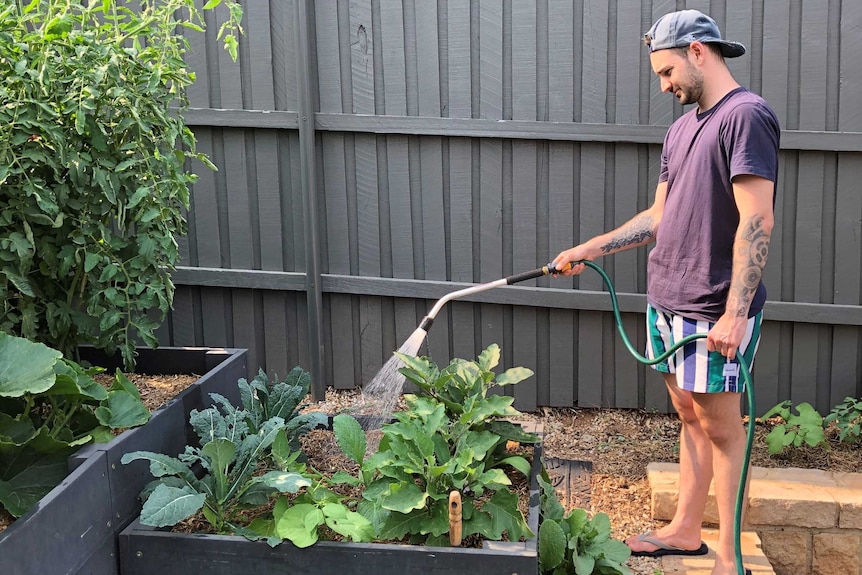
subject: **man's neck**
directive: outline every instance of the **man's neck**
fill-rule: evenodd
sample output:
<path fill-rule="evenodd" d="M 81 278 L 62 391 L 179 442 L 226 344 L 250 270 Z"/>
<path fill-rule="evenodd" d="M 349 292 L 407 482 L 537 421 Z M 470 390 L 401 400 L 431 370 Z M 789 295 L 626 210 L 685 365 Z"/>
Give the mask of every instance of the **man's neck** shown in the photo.
<path fill-rule="evenodd" d="M 740 87 L 740 85 L 733 77 L 725 65 L 717 66 L 714 72 L 704 74 L 704 78 L 710 78 L 705 88 L 701 97 L 698 101 L 698 113 L 702 113 L 708 111 L 730 92 Z"/>

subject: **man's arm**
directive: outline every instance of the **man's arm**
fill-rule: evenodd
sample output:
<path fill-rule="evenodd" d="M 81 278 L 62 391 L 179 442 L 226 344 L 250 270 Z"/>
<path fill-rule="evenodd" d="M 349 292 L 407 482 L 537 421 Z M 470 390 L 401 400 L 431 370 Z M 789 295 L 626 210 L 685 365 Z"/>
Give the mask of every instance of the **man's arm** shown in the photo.
<path fill-rule="evenodd" d="M 758 176 L 747 175 L 737 177 L 733 183 L 734 195 L 740 218 L 733 249 L 732 278 L 724 314 L 709 333 L 707 344 L 709 351 L 717 351 L 730 358 L 734 357 L 745 333 L 750 306 L 761 279 L 763 269 L 767 260 L 770 237 L 774 223 L 773 210 L 773 198 L 774 182 Z"/>
<path fill-rule="evenodd" d="M 651 207 L 639 213 L 627 222 L 615 229 L 602 235 L 596 236 L 581 244 L 560 253 L 553 261 L 556 266 L 562 268 L 570 262 L 585 260 L 592 260 L 598 257 L 641 246 L 655 241 L 656 234 L 664 209 L 667 187 L 667 183 L 663 182 L 657 186 L 655 199 Z M 581 264 L 565 272 L 561 275 L 575 275 L 581 273 L 585 266 Z"/>

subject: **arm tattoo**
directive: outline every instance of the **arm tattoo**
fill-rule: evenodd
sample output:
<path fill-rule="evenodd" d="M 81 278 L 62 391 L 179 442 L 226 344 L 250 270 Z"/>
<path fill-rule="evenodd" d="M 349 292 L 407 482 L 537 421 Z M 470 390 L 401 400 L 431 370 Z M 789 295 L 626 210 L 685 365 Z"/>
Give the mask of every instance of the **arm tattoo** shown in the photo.
<path fill-rule="evenodd" d="M 619 250 L 629 247 L 642 244 L 647 240 L 653 239 L 655 234 L 654 229 L 654 221 L 652 216 L 647 214 L 641 214 L 619 228 L 607 242 L 600 248 L 603 256 Z"/>
<path fill-rule="evenodd" d="M 762 216 L 754 215 L 741 225 L 740 232 L 737 236 L 734 249 L 733 274 L 727 305 L 728 310 L 738 317 L 747 316 L 752 299 L 759 285 L 768 254 L 770 235 L 763 227 L 764 220 Z"/>

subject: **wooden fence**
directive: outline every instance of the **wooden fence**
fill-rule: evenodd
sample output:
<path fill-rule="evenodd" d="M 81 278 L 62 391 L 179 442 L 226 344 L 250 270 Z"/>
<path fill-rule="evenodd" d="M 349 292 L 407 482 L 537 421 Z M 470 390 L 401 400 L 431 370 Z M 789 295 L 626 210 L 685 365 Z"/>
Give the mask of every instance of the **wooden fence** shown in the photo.
<path fill-rule="evenodd" d="M 214 38 L 219 16 L 214 15 L 205 38 L 192 36 L 189 59 L 198 76 L 185 116 L 219 172 L 191 166 L 200 177 L 195 185 L 173 313 L 160 332 L 164 344 L 248 347 L 250 366 L 281 374 L 296 364 L 312 371 L 317 387 L 353 388 L 368 382 L 439 298 L 454 289 L 538 267 L 566 248 L 623 222 L 653 201 L 663 133 L 684 110 L 659 88 L 640 39 L 656 17 L 680 7 L 698 8 L 714 16 L 726 38 L 743 42 L 749 53 L 728 63 L 739 82 L 767 98 L 779 115 L 783 131 L 776 224 L 765 279 L 770 294 L 755 375 L 759 412 L 785 399 L 810 402 L 823 412 L 849 395 L 862 396 L 862 107 L 862 3 L 833 0 L 317 0 L 248 0 L 239 62 L 233 63 Z M 489 343 L 501 344 L 505 365 L 529 366 L 537 375 L 515 387 L 516 406 L 604 406 L 669 410 L 660 377 L 632 360 L 615 331 L 608 298 L 597 275 L 587 272 L 578 279 L 540 279 L 447 304 L 429 333 L 423 352 L 444 365 L 453 357 L 471 358 Z M 600 260 L 620 291 L 626 329 L 641 348 L 647 252 L 644 248 Z"/>

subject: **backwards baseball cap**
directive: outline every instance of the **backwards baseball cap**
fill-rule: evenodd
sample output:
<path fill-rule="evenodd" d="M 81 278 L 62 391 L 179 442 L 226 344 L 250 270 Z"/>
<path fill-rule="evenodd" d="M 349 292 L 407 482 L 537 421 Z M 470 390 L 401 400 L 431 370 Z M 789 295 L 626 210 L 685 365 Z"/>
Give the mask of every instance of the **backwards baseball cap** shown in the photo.
<path fill-rule="evenodd" d="M 741 43 L 722 40 L 718 26 L 712 18 L 696 10 L 683 10 L 664 15 L 658 19 L 644 36 L 644 40 L 651 53 L 660 50 L 687 46 L 693 42 L 711 43 L 718 44 L 724 57 L 729 58 L 741 56 L 746 52 L 745 46 Z"/>

